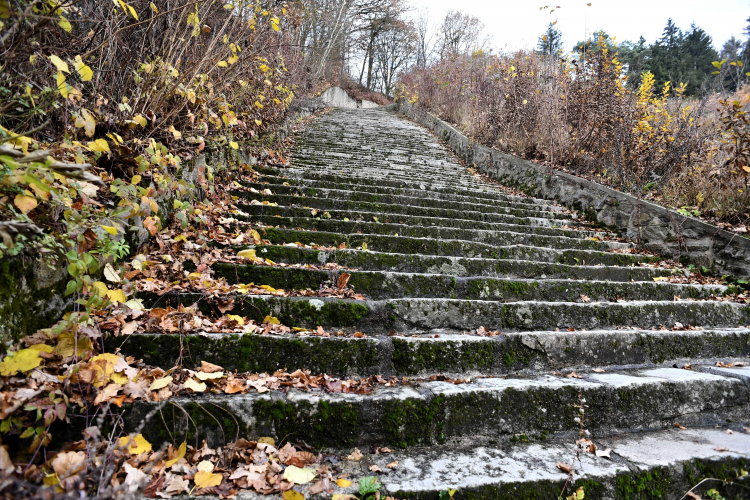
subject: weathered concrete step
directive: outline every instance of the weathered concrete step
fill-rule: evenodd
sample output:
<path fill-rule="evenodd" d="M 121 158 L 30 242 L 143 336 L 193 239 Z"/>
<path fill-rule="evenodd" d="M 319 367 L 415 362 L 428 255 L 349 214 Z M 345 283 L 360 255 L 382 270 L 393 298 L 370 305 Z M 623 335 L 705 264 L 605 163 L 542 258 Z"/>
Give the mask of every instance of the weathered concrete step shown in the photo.
<path fill-rule="evenodd" d="M 452 446 L 440 446 L 376 455 L 367 455 L 363 462 L 342 461 L 343 472 L 348 473 L 353 486 L 335 493 L 358 494 L 358 479 L 372 475 L 368 468 L 371 463 L 388 472 L 377 477 L 382 484 L 381 495 L 418 500 L 431 500 L 448 496 L 448 490 L 456 490 L 453 496 L 456 500 L 504 500 L 568 498 L 582 487 L 586 500 L 680 499 L 704 478 L 715 478 L 697 487 L 695 494 L 705 499 L 710 498 L 705 492 L 715 488 L 723 499 L 746 499 L 747 478 L 737 479 L 737 472 L 747 468 L 747 457 L 750 453 L 750 435 L 738 432 L 728 436 L 724 429 L 697 428 L 682 431 L 675 429 L 609 437 L 593 440 L 600 450 L 612 448 L 612 460 L 597 457 L 592 453 L 582 452 L 575 463 L 577 472 L 570 483 L 566 474 L 555 467 L 558 462 L 571 463 L 576 451 L 571 440 L 552 439 L 541 442 Z M 386 465 L 395 461 L 400 465 L 391 471 Z M 261 500 L 260 495 L 250 494 L 246 499 Z M 308 498 L 308 488 L 301 488 L 302 493 Z"/>
<path fill-rule="evenodd" d="M 433 172 L 427 173 L 411 173 L 405 168 L 389 168 L 385 166 L 356 168 L 347 166 L 336 166 L 328 164 L 319 165 L 294 165 L 286 167 L 287 175 L 301 175 L 308 176 L 314 173 L 333 176 L 335 178 L 354 178 L 369 179 L 377 182 L 394 179 L 420 184 L 441 183 L 448 186 L 453 185 L 459 192 L 462 188 L 481 189 L 488 184 L 468 176 L 448 176 Z"/>
<path fill-rule="evenodd" d="M 284 178 L 263 176 L 264 182 L 242 182 L 246 186 L 261 190 L 268 188 L 274 193 L 295 195 L 316 196 L 320 193 L 325 194 L 320 197 L 330 197 L 337 193 L 352 193 L 362 200 L 367 201 L 376 201 L 382 197 L 402 196 L 445 201 L 473 203 L 478 203 L 478 198 L 473 196 L 439 192 L 426 189 L 373 188 L 340 182 L 335 184 L 331 183 L 321 186 L 304 185 L 297 181 L 293 184 Z M 549 201 L 510 195 L 506 195 L 501 198 L 482 198 L 481 203 L 490 205 L 507 206 L 508 203 L 534 205 L 554 205 Z"/>
<path fill-rule="evenodd" d="M 537 439 L 553 435 L 577 436 L 580 426 L 575 420 L 580 414 L 574 406 L 580 402 L 579 396 L 585 399 L 587 428 L 596 437 L 620 432 L 671 428 L 676 421 L 685 426 L 724 424 L 728 418 L 741 422 L 748 421 L 750 389 L 738 379 L 680 369 L 663 368 L 646 370 L 581 374 L 582 379 L 545 375 L 520 378 L 479 378 L 470 383 L 456 385 L 446 382 L 423 382 L 407 386 L 377 387 L 367 395 L 303 392 L 295 390 L 258 394 L 181 397 L 162 403 L 137 403 L 122 406 L 122 415 L 127 431 L 144 422 L 143 436 L 156 447 L 175 434 L 199 443 L 205 438 L 212 447 L 223 445 L 227 436 L 242 436 L 250 440 L 266 435 L 279 440 L 304 441 L 310 445 L 336 447 L 371 445 L 401 447 L 441 443 L 479 436 L 508 440 L 512 435 L 522 434 Z M 160 411 L 148 414 L 156 407 L 161 407 Z M 167 424 L 171 433 L 164 432 Z"/>
<path fill-rule="evenodd" d="M 685 326 L 729 328 L 750 324 L 750 306 L 727 302 L 705 301 L 673 301 L 593 302 L 585 303 L 532 301 L 512 302 L 434 298 L 406 298 L 378 301 L 307 297 L 244 296 L 236 295 L 233 313 L 249 318 L 259 323 L 268 315 L 276 317 L 286 326 L 314 329 L 321 326 L 330 331 L 363 332 L 370 335 L 397 333 L 423 333 L 438 329 L 464 333 L 484 326 L 492 331 L 516 331 L 584 329 L 588 330 L 638 326 L 642 328 L 670 328 L 679 323 Z M 159 307 L 198 304 L 199 308 L 208 314 L 214 309 L 209 299 L 195 293 L 170 293 L 158 298 Z M 157 302 L 157 297 L 149 293 L 139 295 L 148 307 Z"/>
<path fill-rule="evenodd" d="M 369 250 L 390 253 L 476 257 L 495 259 L 516 259 L 576 265 L 594 265 L 598 264 L 611 265 L 630 265 L 645 262 L 659 262 L 661 258 L 637 254 L 625 254 L 573 248 L 569 247 L 583 247 L 596 248 L 601 242 L 586 240 L 563 239 L 563 241 L 555 241 L 550 237 L 527 235 L 516 233 L 504 233 L 503 239 L 514 239 L 549 245 L 545 247 L 524 245 L 499 245 L 461 240 L 436 240 L 432 238 L 418 238 L 403 236 L 371 234 L 350 234 L 266 227 L 257 229 L 261 236 L 274 244 L 296 243 L 315 244 L 329 246 L 338 246 L 343 242 L 350 248 L 358 248 L 366 244 Z M 555 243 L 562 248 L 554 248 Z"/>
<path fill-rule="evenodd" d="M 434 375 L 444 375 L 459 378 L 494 375 L 524 374 L 537 375 L 542 372 L 581 370 L 604 367 L 608 370 L 624 367 L 650 367 L 692 364 L 696 370 L 702 362 L 709 367 L 719 361 L 726 362 L 744 359 L 750 355 L 750 328 L 739 329 L 678 331 L 624 330 L 512 332 L 490 337 L 437 333 L 419 336 L 370 336 L 361 338 L 284 335 L 234 334 L 137 334 L 124 338 L 105 338 L 105 345 L 111 349 L 120 348 L 122 354 L 168 370 L 180 362 L 187 367 L 199 366 L 201 360 L 217 364 L 230 371 L 273 373 L 281 368 L 290 372 L 297 369 L 343 377 L 363 377 L 371 375 L 428 377 Z M 702 368 L 718 375 L 750 380 L 750 374 L 737 368 Z"/>
<path fill-rule="evenodd" d="M 357 191 L 361 193 L 413 196 L 427 196 L 439 199 L 461 201 L 475 201 L 479 200 L 498 201 L 507 201 L 519 203 L 542 204 L 554 204 L 554 202 L 547 200 L 522 196 L 516 196 L 487 188 L 495 188 L 490 184 L 483 190 L 477 190 L 470 193 L 458 192 L 454 189 L 442 188 L 437 186 L 417 185 L 410 187 L 370 186 L 347 182 L 346 178 L 336 182 L 318 181 L 310 179 L 304 179 L 274 176 L 269 174 L 262 177 L 262 183 L 244 183 L 261 190 L 267 187 L 275 191 L 280 187 L 314 196 L 315 189 L 333 189 Z"/>
<path fill-rule="evenodd" d="M 482 276 L 504 278 L 528 278 L 594 280 L 618 282 L 627 281 L 651 281 L 656 277 L 670 276 L 673 271 L 665 268 L 631 267 L 620 265 L 599 266 L 571 264 L 562 264 L 515 259 L 474 258 L 428 255 L 416 253 L 410 254 L 388 253 L 350 249 L 326 251 L 298 247 L 293 245 L 264 245 L 255 247 L 258 255 L 278 263 L 315 265 L 329 263 L 337 263 L 345 267 L 366 271 L 383 271 L 440 274 L 460 276 Z"/>
<path fill-rule="evenodd" d="M 551 227 L 558 224 L 552 219 L 507 217 L 510 223 L 475 221 L 468 219 L 435 218 L 356 211 L 335 210 L 319 211 L 313 217 L 311 209 L 296 207 L 253 205 L 244 205 L 243 211 L 252 216 L 250 220 L 267 225 L 281 225 L 290 227 L 347 233 L 360 232 L 371 234 L 400 234 L 420 237 L 419 234 L 409 234 L 409 231 L 424 232 L 425 228 L 439 228 L 443 231 L 450 229 L 461 235 L 460 231 L 480 231 L 494 234 L 499 231 L 506 231 L 516 233 L 532 233 L 537 235 L 558 236 L 573 238 L 599 238 L 615 236 L 611 233 Z M 454 239 L 470 239 L 473 233 L 469 232 L 466 237 L 434 236 L 436 237 Z M 621 248 L 629 247 L 624 244 Z"/>
<path fill-rule="evenodd" d="M 672 301 L 676 295 L 683 299 L 705 299 L 723 295 L 726 290 L 726 286 L 716 285 L 708 286 L 675 284 L 652 282 L 623 282 L 560 280 L 527 280 L 478 277 L 459 277 L 443 274 L 406 273 L 387 271 L 349 271 L 348 285 L 365 297 L 378 300 L 392 298 L 415 297 L 450 298 L 473 300 L 494 300 L 506 302 L 527 301 L 554 301 L 579 302 L 583 296 L 592 301 L 643 300 Z M 319 270 L 257 265 L 238 265 L 227 263 L 216 263 L 212 265 L 216 277 L 223 277 L 230 283 L 256 283 L 287 290 L 318 289 L 326 283 L 335 285 L 342 271 Z"/>
<path fill-rule="evenodd" d="M 559 207 L 552 205 L 546 205 L 537 207 L 526 204 L 519 204 L 507 206 L 490 206 L 482 204 L 461 204 L 444 200 L 436 200 L 402 197 L 395 197 L 385 202 L 374 202 L 329 198 L 283 195 L 276 194 L 267 196 L 246 191 L 233 191 L 234 195 L 250 200 L 255 199 L 259 201 L 267 200 L 282 205 L 296 205 L 327 210 L 331 209 L 348 210 L 363 210 L 397 214 L 399 213 L 429 216 L 446 216 L 453 217 L 463 213 L 463 218 L 492 220 L 489 216 L 497 214 L 509 214 L 524 217 L 541 217 L 559 219 L 571 219 L 572 215 L 559 212 Z"/>
<path fill-rule="evenodd" d="M 275 184 L 282 184 L 286 182 L 293 186 L 320 188 L 350 189 L 365 192 L 404 194 L 417 197 L 421 191 L 446 196 L 456 195 L 461 199 L 468 198 L 477 200 L 486 199 L 507 200 L 509 195 L 493 184 L 485 183 L 479 189 L 473 189 L 441 183 L 432 183 L 408 182 L 402 179 L 394 179 L 377 182 L 359 177 L 344 177 L 334 176 L 302 173 L 298 170 L 279 169 L 270 167 L 259 167 L 258 171 L 262 174 L 262 180 Z M 523 197 L 518 201 L 531 200 L 540 204 L 554 204 L 554 202 L 540 199 Z M 516 196 L 507 201 L 515 201 Z"/>

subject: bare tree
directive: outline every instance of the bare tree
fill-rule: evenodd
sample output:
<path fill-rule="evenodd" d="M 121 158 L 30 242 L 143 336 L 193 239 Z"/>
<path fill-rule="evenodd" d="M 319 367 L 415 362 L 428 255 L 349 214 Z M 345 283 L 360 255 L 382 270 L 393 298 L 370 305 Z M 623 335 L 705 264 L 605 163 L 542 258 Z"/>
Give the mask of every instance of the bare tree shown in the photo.
<path fill-rule="evenodd" d="M 424 69 L 428 63 L 433 51 L 432 42 L 434 36 L 431 32 L 429 22 L 429 16 L 427 11 L 421 13 L 415 24 L 415 30 L 417 38 L 417 42 L 416 46 L 417 50 L 416 59 L 416 63 L 417 67 Z"/>
<path fill-rule="evenodd" d="M 452 54 L 465 54 L 474 49 L 482 48 L 487 44 L 487 40 L 482 33 L 484 26 L 478 18 L 458 11 L 449 11 L 443 21 L 439 29 L 440 46 L 439 50 L 440 58 L 442 59 Z"/>
<path fill-rule="evenodd" d="M 383 32 L 377 42 L 375 57 L 377 64 L 377 73 L 380 78 L 381 92 L 390 97 L 395 86 L 396 78 L 400 71 L 404 71 L 415 58 L 415 50 L 418 44 L 418 37 L 414 25 L 410 22 L 399 21 L 391 24 L 389 29 Z"/>

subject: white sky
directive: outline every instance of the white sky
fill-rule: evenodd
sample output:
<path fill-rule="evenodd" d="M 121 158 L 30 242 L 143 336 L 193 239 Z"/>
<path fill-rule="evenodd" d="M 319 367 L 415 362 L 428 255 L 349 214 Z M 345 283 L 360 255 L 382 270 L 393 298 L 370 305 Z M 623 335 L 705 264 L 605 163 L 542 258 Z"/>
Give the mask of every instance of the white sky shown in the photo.
<path fill-rule="evenodd" d="M 414 16 L 420 11 L 428 11 L 430 23 L 436 26 L 451 8 L 478 17 L 485 24 L 485 32 L 492 37 L 491 47 L 504 51 L 535 48 L 539 37 L 549 22 L 558 21 L 556 26 L 562 33 L 566 52 L 570 51 L 577 41 L 586 39 L 596 30 L 603 29 L 619 43 L 626 40 L 637 41 L 642 34 L 649 44 L 659 37 L 670 16 L 679 28 L 687 30 L 693 21 L 712 37 L 714 46 L 718 50 L 731 35 L 744 39 L 743 31 L 750 16 L 750 0 L 556 0 L 553 5 L 550 0 L 437 0 L 408 0 L 414 8 Z M 545 5 L 562 7 L 549 14 L 550 9 L 538 10 Z"/>

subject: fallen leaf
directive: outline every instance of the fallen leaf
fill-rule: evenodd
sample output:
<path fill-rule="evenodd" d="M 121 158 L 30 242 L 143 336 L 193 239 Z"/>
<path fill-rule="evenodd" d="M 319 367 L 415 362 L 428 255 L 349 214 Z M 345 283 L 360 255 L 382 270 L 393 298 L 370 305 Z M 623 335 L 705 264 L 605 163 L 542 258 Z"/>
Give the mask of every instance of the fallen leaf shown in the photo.
<path fill-rule="evenodd" d="M 313 469 L 305 468 L 301 468 L 291 465 L 286 468 L 283 475 L 283 479 L 292 482 L 296 484 L 304 484 L 308 483 L 314 479 L 316 475 L 316 471 Z"/>
<path fill-rule="evenodd" d="M 674 423 L 674 427 L 678 428 L 682 430 L 687 430 L 687 428 L 683 426 L 678 423 Z"/>
<path fill-rule="evenodd" d="M 593 368 L 592 372 L 593 371 L 597 373 L 604 373 L 605 371 L 604 369 L 597 367 L 598 368 Z"/>
<path fill-rule="evenodd" d="M 194 480 L 196 487 L 202 489 L 220 485 L 222 481 L 223 477 L 221 474 L 217 474 L 201 470 L 196 473 Z"/>
<path fill-rule="evenodd" d="M 198 471 L 211 472 L 214 470 L 214 466 L 212 462 L 208 460 L 203 460 L 198 464 L 197 469 Z"/>
<path fill-rule="evenodd" d="M 373 464 L 369 466 L 369 470 L 372 472 L 378 473 L 382 473 L 383 472 L 381 468 L 377 465 Z"/>
<path fill-rule="evenodd" d="M 713 449 L 716 451 L 722 452 L 726 452 L 731 451 L 728 448 L 724 447 L 717 447 Z"/>
<path fill-rule="evenodd" d="M 357 461 L 363 458 L 363 455 L 358 448 L 355 448 L 353 452 L 345 458 L 349 459 L 347 460 Z"/>
<path fill-rule="evenodd" d="M 177 451 L 177 455 L 173 458 L 172 459 L 165 462 L 165 468 L 168 468 L 173 466 L 177 461 L 185 456 L 186 452 L 186 442 L 183 442 L 179 447 Z"/>
<path fill-rule="evenodd" d="M 562 471 L 569 474 L 574 470 L 574 467 L 570 464 L 568 464 L 564 462 L 557 462 L 556 465 L 557 468 Z"/>
<path fill-rule="evenodd" d="M 20 193 L 15 196 L 14 202 L 15 206 L 23 213 L 27 213 L 35 208 L 38 204 L 37 199 L 33 196 L 28 196 Z"/>
<path fill-rule="evenodd" d="M 608 448 L 604 450 L 603 451 L 598 449 L 595 452 L 596 457 L 602 457 L 611 459 L 611 448 Z"/>
<path fill-rule="evenodd" d="M 201 372 L 197 372 L 195 375 L 198 379 L 202 381 L 216 379 L 224 378 L 225 376 L 223 372 L 209 373 Z"/>
<path fill-rule="evenodd" d="M 393 462 L 386 464 L 386 467 L 390 469 L 396 469 L 394 468 L 398 467 L 398 461 L 393 461 Z"/>
<path fill-rule="evenodd" d="M 59 453 L 52 461 L 50 465 L 61 480 L 77 474 L 85 468 L 86 462 L 86 453 L 82 451 L 75 452 L 71 451 L 67 452 Z"/>
<path fill-rule="evenodd" d="M 275 317 L 269 315 L 267 316 L 266 316 L 262 322 L 262 324 L 268 323 L 275 324 L 281 324 L 279 320 Z"/>
<path fill-rule="evenodd" d="M 275 446 L 276 443 L 275 442 L 274 438 L 270 437 L 261 437 L 258 439 L 258 443 L 262 443 L 272 445 L 270 446 Z"/>
<path fill-rule="evenodd" d="M 149 388 L 150 391 L 159 390 L 163 388 L 168 386 L 173 380 L 173 376 L 167 376 L 154 381 Z"/>
<path fill-rule="evenodd" d="M 134 455 L 139 455 L 142 453 L 147 452 L 152 450 L 152 445 L 141 435 L 143 434 L 139 434 L 134 437 L 128 436 L 123 437 L 119 439 L 119 447 L 127 447 L 128 452 Z"/>
<path fill-rule="evenodd" d="M 345 479 L 338 479 L 336 482 L 337 485 L 342 488 L 346 488 L 352 485 L 352 481 Z"/>
<path fill-rule="evenodd" d="M 174 475 L 169 479 L 164 488 L 164 492 L 170 496 L 179 494 L 190 490 L 189 486 L 189 482 L 180 476 Z"/>
<path fill-rule="evenodd" d="M 10 457 L 8 452 L 5 446 L 0 446 L 0 470 L 8 474 L 12 473 L 15 468 Z"/>
<path fill-rule="evenodd" d="M 194 379 L 190 378 L 183 385 L 184 389 L 189 389 L 195 392 L 204 392 L 207 387 L 205 383 L 195 381 Z"/>
<path fill-rule="evenodd" d="M 132 466 L 128 463 L 124 463 L 123 467 L 127 474 L 122 484 L 126 487 L 126 491 L 132 495 L 137 491 L 145 486 L 149 476 L 139 469 Z"/>
<path fill-rule="evenodd" d="M 41 365 L 42 359 L 40 356 L 40 351 L 33 349 L 20 349 L 19 351 L 13 352 L 7 355 L 0 364 L 0 375 L 5 376 L 10 376 L 15 374 L 18 372 L 28 372 Z"/>
<path fill-rule="evenodd" d="M 288 490 L 283 493 L 283 499 L 286 500 L 304 500 L 304 496 L 300 493 L 294 490 Z"/>
<path fill-rule="evenodd" d="M 243 250 L 237 253 L 238 257 L 247 259 L 252 260 L 257 260 L 256 254 L 256 250 Z"/>

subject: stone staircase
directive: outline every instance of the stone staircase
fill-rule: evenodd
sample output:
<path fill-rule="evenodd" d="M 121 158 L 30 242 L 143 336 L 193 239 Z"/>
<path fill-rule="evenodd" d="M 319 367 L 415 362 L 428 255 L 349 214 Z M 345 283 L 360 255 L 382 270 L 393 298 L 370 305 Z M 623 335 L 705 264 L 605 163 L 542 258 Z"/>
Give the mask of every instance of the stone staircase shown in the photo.
<path fill-rule="evenodd" d="M 447 498 L 447 489 L 457 489 L 456 498 L 557 498 L 568 478 L 555 464 L 572 463 L 581 431 L 601 449 L 612 448 L 609 459 L 579 448 L 570 492 L 583 485 L 586 498 L 679 498 L 704 476 L 733 480 L 749 467 L 750 435 L 742 426 L 750 424 L 750 369 L 715 366 L 749 358 L 750 306 L 721 300 L 725 286 L 681 284 L 653 280 L 684 273 L 655 256 L 630 251 L 633 245 L 582 220 L 555 202 L 530 198 L 474 176 L 425 130 L 382 109 L 337 109 L 316 119 L 297 140 L 291 168 L 263 168 L 260 182 L 245 184 L 271 196 L 238 190 L 245 221 L 267 226 L 260 234 L 272 244 L 254 247 L 258 256 L 282 264 L 338 264 L 345 269 L 216 264 L 214 271 L 232 283 L 255 283 L 283 289 L 316 289 L 349 273 L 348 285 L 366 299 L 255 296 L 238 299 L 232 312 L 261 322 L 268 314 L 290 327 L 329 332 L 329 336 L 304 334 L 274 335 L 143 335 L 123 345 L 123 353 L 168 369 L 182 356 L 187 364 L 208 361 L 230 370 L 272 372 L 281 368 L 357 378 L 371 375 L 409 377 L 411 383 L 377 387 L 368 394 L 305 392 L 197 396 L 168 403 L 152 413 L 155 403 L 136 404 L 123 418 L 132 425 L 149 418 L 144 434 L 156 443 L 174 433 L 218 446 L 237 437 L 267 436 L 349 454 L 356 446 L 366 455 L 361 461 L 341 460 L 340 467 L 354 479 L 372 474 L 370 466 L 381 468 L 382 493 L 400 498 Z M 167 305 L 196 303 L 209 314 L 211 303 L 196 293 L 166 296 Z M 400 449 L 391 453 L 371 453 L 380 447 Z M 356 485 L 335 493 L 356 493 Z"/>

